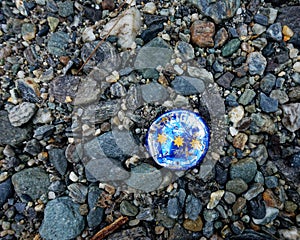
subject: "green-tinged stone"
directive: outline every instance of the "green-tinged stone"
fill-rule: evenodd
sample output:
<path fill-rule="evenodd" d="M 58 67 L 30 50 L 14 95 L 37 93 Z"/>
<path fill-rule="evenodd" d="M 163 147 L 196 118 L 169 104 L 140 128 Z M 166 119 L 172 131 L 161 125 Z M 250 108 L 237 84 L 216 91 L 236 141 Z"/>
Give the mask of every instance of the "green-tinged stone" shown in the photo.
<path fill-rule="evenodd" d="M 223 57 L 227 57 L 230 56 L 238 50 L 240 46 L 240 40 L 236 38 L 237 39 L 233 39 L 228 42 L 222 49 L 222 55 Z"/>

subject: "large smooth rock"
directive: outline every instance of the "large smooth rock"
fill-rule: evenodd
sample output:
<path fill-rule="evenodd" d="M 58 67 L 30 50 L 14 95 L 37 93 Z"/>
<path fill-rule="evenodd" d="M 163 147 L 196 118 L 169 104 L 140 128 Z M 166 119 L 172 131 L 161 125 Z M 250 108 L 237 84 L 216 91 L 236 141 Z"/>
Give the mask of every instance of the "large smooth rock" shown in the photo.
<path fill-rule="evenodd" d="M 40 236 L 47 240 L 56 240 L 58 239 L 63 240 L 67 240 L 75 238 L 79 235 L 84 228 L 85 224 L 83 216 L 80 215 L 79 208 L 80 205 L 73 202 L 70 198 L 66 197 L 62 197 L 57 199 L 49 201 L 45 209 L 43 222 L 39 230 Z"/>

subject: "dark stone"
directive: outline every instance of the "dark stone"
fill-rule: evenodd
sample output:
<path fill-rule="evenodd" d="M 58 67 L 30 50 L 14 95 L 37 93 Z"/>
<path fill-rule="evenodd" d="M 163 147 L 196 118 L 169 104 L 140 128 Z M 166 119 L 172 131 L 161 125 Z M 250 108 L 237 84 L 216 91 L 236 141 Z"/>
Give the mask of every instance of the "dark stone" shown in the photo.
<path fill-rule="evenodd" d="M 129 240 L 133 239 L 144 240 L 151 240 L 148 236 L 146 229 L 143 227 L 134 227 L 136 228 L 125 229 L 118 232 L 112 234 L 107 237 L 107 240 Z"/>
<path fill-rule="evenodd" d="M 16 192 L 20 197 L 24 194 L 29 196 L 32 200 L 35 200 L 42 196 L 43 194 L 47 194 L 50 183 L 49 177 L 47 173 L 39 167 L 34 167 L 36 168 L 31 168 L 25 169 L 17 173 L 12 176 L 12 182 L 14 186 L 14 188 Z"/>
<path fill-rule="evenodd" d="M 65 103 L 66 99 L 67 96 L 72 98 L 73 100 L 76 96 L 77 90 L 80 82 L 80 78 L 75 76 L 69 75 L 64 75 L 66 76 L 62 76 L 58 77 L 51 81 L 50 86 L 49 93 L 58 101 L 62 103 Z"/>
<path fill-rule="evenodd" d="M 94 228 L 98 226 L 102 221 L 103 219 L 104 209 L 98 206 L 97 204 L 99 199 L 102 192 L 103 191 L 99 189 L 98 186 L 91 186 L 89 187 L 88 198 L 89 212 L 87 216 L 87 221 L 88 225 L 90 228 Z"/>
<path fill-rule="evenodd" d="M 188 195 L 187 199 L 186 200 L 185 207 L 185 211 L 189 219 L 194 220 L 194 221 L 198 218 L 200 213 L 202 209 L 202 204 L 200 200 L 193 195 Z"/>
<path fill-rule="evenodd" d="M 145 30 L 141 33 L 141 37 L 145 43 L 149 42 L 150 41 L 157 36 L 158 33 L 164 30 L 164 26 L 163 23 L 158 23 L 160 24 L 155 24 L 151 25 Z"/>
<path fill-rule="evenodd" d="M 274 43 L 270 42 L 266 45 L 262 51 L 262 53 L 265 57 L 269 57 L 275 53 L 275 47 Z"/>
<path fill-rule="evenodd" d="M 11 179 L 10 178 L 0 183 L 0 208 L 2 208 L 3 204 L 6 203 L 7 200 L 12 196 L 13 192 L 13 188 Z"/>
<path fill-rule="evenodd" d="M 266 93 L 270 93 L 275 85 L 276 81 L 276 77 L 272 74 L 268 74 L 261 80 L 260 85 L 261 90 L 265 92 Z"/>
<path fill-rule="evenodd" d="M 223 0 L 214 2 L 206 0 L 189 0 L 189 3 L 190 2 L 196 6 L 204 15 L 209 17 L 213 19 L 216 23 L 220 23 L 222 20 L 230 18 L 233 16 L 240 5 L 240 0 L 231 0 L 227 1 Z"/>
<path fill-rule="evenodd" d="M 294 5 L 296 6 L 291 6 L 281 7 L 278 16 L 277 21 L 281 23 L 282 25 L 286 25 L 293 30 L 294 33 L 300 33 L 300 24 L 299 20 L 300 16 L 300 6 L 298 5 Z M 286 1 L 281 1 L 279 0 L 281 4 L 282 3 L 286 3 Z"/>
<path fill-rule="evenodd" d="M 51 35 L 47 46 L 49 53 L 53 54 L 54 55 L 61 56 L 66 55 L 66 50 L 68 46 L 69 40 L 70 39 L 68 34 L 64 32 L 56 32 Z"/>
<path fill-rule="evenodd" d="M 158 24 L 163 23 L 168 21 L 168 17 L 166 16 L 154 15 L 148 14 L 144 14 L 144 20 L 146 25 L 149 26 L 153 24 Z"/>
<path fill-rule="evenodd" d="M 217 164 L 215 167 L 216 175 L 216 179 L 217 183 L 221 184 L 219 185 L 223 185 L 227 182 L 228 174 L 228 169 L 224 169 L 221 165 Z"/>
<path fill-rule="evenodd" d="M 278 100 L 276 99 L 271 98 L 267 96 L 263 93 L 261 93 L 260 96 L 260 106 L 263 111 L 268 113 L 275 112 L 278 110 Z"/>
<path fill-rule="evenodd" d="M 231 93 L 231 94 L 228 95 L 225 100 L 226 105 L 231 106 L 229 107 L 234 107 L 239 105 L 237 101 L 237 96 L 235 96 L 235 95 Z"/>
<path fill-rule="evenodd" d="M 48 33 L 50 29 L 51 28 L 47 25 L 44 26 L 39 30 L 38 35 L 40 37 L 46 36 Z"/>
<path fill-rule="evenodd" d="M 196 94 L 204 92 L 205 88 L 205 84 L 204 83 L 201 79 L 189 77 L 187 76 L 176 76 L 174 80 L 171 82 L 171 86 L 173 87 L 175 91 L 184 96 Z"/>
<path fill-rule="evenodd" d="M 268 188 L 276 188 L 278 185 L 279 181 L 277 177 L 275 176 L 267 176 L 269 177 L 265 177 L 265 184 L 267 187 Z"/>
<path fill-rule="evenodd" d="M 35 139 L 33 139 L 29 141 L 26 144 L 25 149 L 24 147 L 24 152 L 26 152 L 32 155 L 32 156 L 36 156 L 42 151 L 42 147 L 40 143 Z"/>
<path fill-rule="evenodd" d="M 0 139 L 0 144 L 3 145 L 7 144 L 12 145 L 18 145 L 22 143 L 24 141 L 30 138 L 31 129 L 28 127 L 23 127 L 21 128 L 12 126 L 8 118 L 8 113 L 5 111 L 0 111 L 0 132 L 1 130 Z"/>
<path fill-rule="evenodd" d="M 261 219 L 265 217 L 266 213 L 266 207 L 264 201 L 263 201 L 261 196 L 258 196 L 257 199 L 253 199 L 250 201 L 249 202 L 249 211 L 252 217 L 256 219 Z"/>
<path fill-rule="evenodd" d="M 246 159 L 242 159 L 235 163 L 232 163 L 230 169 L 230 175 L 231 179 L 237 178 L 241 178 L 242 179 L 247 183 L 249 183 L 255 177 L 257 170 L 257 166 L 256 161 L 252 158 L 244 158 Z"/>
<path fill-rule="evenodd" d="M 80 214 L 79 209 L 80 205 L 73 202 L 70 198 L 66 197 L 62 197 L 51 201 L 47 203 L 47 205 L 45 209 L 43 222 L 39 230 L 41 237 L 48 239 L 60 239 L 64 240 L 76 238 L 81 232 L 85 226 L 84 218 Z"/>
<path fill-rule="evenodd" d="M 254 14 L 254 21 L 259 24 L 264 26 L 268 26 L 268 17 L 264 15 L 260 14 L 256 14 L 255 16 Z"/>
<path fill-rule="evenodd" d="M 43 140 L 41 139 L 46 138 L 50 136 L 54 133 L 55 129 L 56 129 L 55 126 L 51 125 L 43 125 L 41 126 L 36 129 L 35 129 L 33 137 L 39 140 Z"/>
<path fill-rule="evenodd" d="M 230 89 L 231 87 L 231 83 L 234 78 L 234 75 L 232 73 L 228 72 L 227 72 L 221 76 L 217 81 L 218 84 L 223 87 L 227 89 Z"/>
<path fill-rule="evenodd" d="M 300 166 L 300 152 L 293 154 L 290 159 L 289 163 L 291 167 L 299 168 Z"/>
<path fill-rule="evenodd" d="M 244 192 L 248 189 L 248 186 L 243 179 L 239 178 L 234 178 L 236 179 L 231 180 L 226 183 L 226 190 L 232 192 L 236 194 L 240 194 Z"/>
<path fill-rule="evenodd" d="M 84 10 L 84 16 L 90 20 L 90 21 L 94 22 L 98 21 L 102 19 L 102 11 L 100 9 L 96 9 L 87 7 Z"/>
<path fill-rule="evenodd" d="M 49 156 L 49 160 L 53 165 L 58 172 L 63 176 L 66 172 L 67 168 L 67 160 L 65 156 L 65 149 L 52 149 L 48 151 Z"/>

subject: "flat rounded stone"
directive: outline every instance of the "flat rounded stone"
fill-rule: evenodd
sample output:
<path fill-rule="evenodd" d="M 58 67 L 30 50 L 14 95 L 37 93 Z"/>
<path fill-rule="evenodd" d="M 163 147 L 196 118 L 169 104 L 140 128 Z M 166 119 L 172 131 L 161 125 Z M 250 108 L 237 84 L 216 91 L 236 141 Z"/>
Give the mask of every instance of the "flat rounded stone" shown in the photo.
<path fill-rule="evenodd" d="M 158 164 L 168 168 L 177 170 L 188 169 L 200 163 L 204 157 L 208 149 L 209 141 L 209 130 L 204 120 L 197 114 L 193 112 L 184 110 L 175 110 L 166 113 L 157 118 L 150 126 L 146 140 L 146 145 L 149 152 L 156 162 Z"/>

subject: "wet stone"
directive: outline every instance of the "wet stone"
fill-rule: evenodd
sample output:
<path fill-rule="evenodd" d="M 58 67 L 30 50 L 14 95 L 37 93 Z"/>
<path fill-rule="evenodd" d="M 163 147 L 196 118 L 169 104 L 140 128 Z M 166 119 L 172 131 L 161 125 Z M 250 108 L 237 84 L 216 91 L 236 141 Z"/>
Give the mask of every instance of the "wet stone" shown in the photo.
<path fill-rule="evenodd" d="M 296 86 L 298 87 L 291 88 L 290 93 L 289 91 L 288 98 L 286 95 L 285 100 L 286 98 L 291 100 L 291 101 L 295 102 L 300 100 L 300 86 Z"/>
<path fill-rule="evenodd" d="M 255 16 L 254 14 L 254 20 L 255 22 L 264 26 L 267 26 L 268 24 L 268 17 L 264 15 L 260 14 L 256 14 Z"/>
<path fill-rule="evenodd" d="M 261 193 L 265 190 L 264 189 L 263 184 L 259 183 L 254 183 L 254 184 L 250 186 L 249 190 L 244 194 L 244 197 L 248 200 L 250 200 L 256 197 Z"/>
<path fill-rule="evenodd" d="M 73 14 L 74 11 L 73 6 L 73 2 L 71 1 L 62 1 L 64 2 L 59 2 L 57 3 L 58 7 L 58 14 L 62 17 L 67 17 Z"/>
<path fill-rule="evenodd" d="M 131 203 L 127 201 L 126 202 L 125 200 L 121 202 L 120 207 L 120 211 L 123 215 L 130 216 L 136 216 L 138 213 L 138 208 Z"/>
<path fill-rule="evenodd" d="M 237 178 L 241 178 L 242 179 L 247 183 L 249 183 L 254 177 L 256 173 L 257 169 L 256 161 L 252 158 L 245 158 L 231 164 L 230 171 L 230 175 L 231 179 Z"/>
<path fill-rule="evenodd" d="M 159 84 L 155 83 L 148 83 L 150 84 L 143 85 L 141 86 L 142 96 L 145 101 L 145 102 L 150 103 L 156 103 L 154 102 L 163 103 L 168 97 L 168 93 L 166 89 L 166 88 Z"/>
<path fill-rule="evenodd" d="M 35 38 L 36 32 L 36 28 L 34 24 L 30 23 L 24 23 L 22 26 L 21 35 L 22 33 L 22 38 L 27 41 L 29 41 Z"/>
<path fill-rule="evenodd" d="M 192 42 L 200 47 L 212 47 L 214 46 L 214 42 L 213 37 L 215 33 L 215 25 L 211 22 L 199 21 L 195 21 L 192 25 L 190 29 L 191 33 L 191 40 Z"/>
<path fill-rule="evenodd" d="M 221 76 L 217 81 L 218 84 L 223 87 L 227 89 L 230 89 L 231 87 L 231 83 L 234 78 L 234 75 L 232 73 L 228 72 L 227 72 Z"/>
<path fill-rule="evenodd" d="M 212 209 L 216 207 L 220 201 L 223 196 L 225 192 L 224 190 L 218 190 L 218 191 L 211 193 L 210 200 L 207 206 L 208 209 Z"/>
<path fill-rule="evenodd" d="M 284 114 L 284 116 L 282 120 L 283 125 L 290 131 L 293 132 L 298 131 L 296 130 L 300 129 L 300 103 L 293 103 L 291 104 L 287 104 L 282 106 Z"/>
<path fill-rule="evenodd" d="M 32 118 L 36 111 L 36 105 L 32 103 L 26 102 L 24 102 L 19 105 L 17 105 L 10 110 L 9 113 L 8 117 L 10 121 L 10 122 L 14 127 L 18 127 L 21 126 L 26 123 Z"/>
<path fill-rule="evenodd" d="M 224 57 L 228 57 L 230 56 L 238 50 L 240 46 L 240 40 L 236 38 L 231 40 L 225 45 L 224 46 L 222 49 L 222 56 Z"/>
<path fill-rule="evenodd" d="M 279 181 L 277 177 L 275 176 L 269 176 L 265 178 L 265 184 L 267 188 L 276 188 L 278 185 Z"/>
<path fill-rule="evenodd" d="M 260 106 L 263 111 L 269 113 L 276 112 L 278 109 L 278 100 L 276 99 L 271 98 L 267 96 L 263 93 L 261 93 L 260 96 Z"/>
<path fill-rule="evenodd" d="M 69 195 L 72 199 L 75 202 L 79 203 L 83 203 L 85 202 L 88 191 L 88 187 L 80 183 L 72 183 L 67 187 L 69 191 Z"/>
<path fill-rule="evenodd" d="M 173 53 L 169 44 L 161 38 L 157 37 L 152 40 L 141 48 L 139 51 L 134 64 L 135 69 L 155 68 L 155 69 L 159 66 L 165 67 L 170 61 Z"/>
<path fill-rule="evenodd" d="M 254 98 L 256 94 L 255 91 L 254 91 L 251 89 L 246 89 L 239 99 L 238 102 L 243 105 L 245 106 L 246 105 L 250 104 L 251 102 Z"/>
<path fill-rule="evenodd" d="M 161 172 L 154 167 L 148 164 L 143 163 L 143 164 L 137 166 L 132 169 L 130 178 L 125 181 L 127 185 L 134 188 L 142 191 L 149 192 L 156 190 L 160 185 L 162 180 L 162 177 Z"/>
<path fill-rule="evenodd" d="M 246 182 L 240 178 L 236 178 L 232 180 L 231 180 L 226 183 L 226 190 L 232 192 L 236 194 L 240 194 L 244 192 L 248 189 L 248 186 Z"/>
<path fill-rule="evenodd" d="M 13 145 L 17 145 L 21 143 L 30 137 L 30 128 L 26 127 L 18 128 L 20 127 L 13 127 L 10 122 L 8 118 L 8 113 L 5 111 L 0 111 L 0 132 L 1 130 L 0 139 L 0 144 L 2 145 L 6 144 Z"/>
<path fill-rule="evenodd" d="M 110 90 L 112 95 L 118 97 L 122 97 L 126 96 L 126 90 L 124 86 L 117 82 L 117 83 L 111 85 L 111 86 Z"/>
<path fill-rule="evenodd" d="M 214 210 L 215 209 L 209 210 L 211 209 L 205 209 L 203 212 L 203 216 L 206 221 L 209 222 L 213 222 L 219 218 L 219 215 L 218 211 Z"/>
<path fill-rule="evenodd" d="M 61 56 L 66 55 L 66 50 L 70 39 L 68 34 L 64 32 L 56 32 L 51 35 L 47 46 L 49 53 L 53 54 L 54 55 Z"/>
<path fill-rule="evenodd" d="M 140 208 L 139 214 L 135 217 L 139 220 L 146 221 L 152 221 L 154 219 L 154 215 L 152 209 L 150 208 Z"/>
<path fill-rule="evenodd" d="M 247 62 L 249 69 L 249 73 L 252 75 L 256 75 L 256 74 L 260 75 L 264 75 L 263 74 L 267 65 L 267 62 L 265 58 L 261 53 L 257 52 L 253 52 L 249 54 L 247 58 Z"/>
<path fill-rule="evenodd" d="M 261 219 L 265 217 L 266 211 L 266 207 L 264 201 L 260 198 L 256 199 L 254 199 L 250 201 L 249 202 L 249 211 L 252 217 L 257 219 Z"/>
<path fill-rule="evenodd" d="M 272 74 L 268 74 L 261 80 L 260 85 L 261 90 L 265 92 L 266 93 L 270 93 L 274 87 L 276 82 L 276 77 Z"/>
<path fill-rule="evenodd" d="M 160 24 L 155 24 L 151 25 L 145 30 L 141 33 L 141 37 L 145 43 L 149 42 L 150 41 L 156 37 L 158 33 L 164 30 L 164 26 L 163 23 L 158 23 Z"/>
<path fill-rule="evenodd" d="M 76 95 L 80 81 L 80 78 L 75 76 L 69 75 L 65 75 L 67 76 L 62 76 L 55 78 L 52 82 L 51 80 L 49 92 L 58 102 L 65 103 L 67 97 L 69 97 L 73 100 L 76 96 Z"/>
<path fill-rule="evenodd" d="M 103 10 L 114 10 L 115 6 L 115 4 L 113 0 L 103 0 L 101 4 Z"/>
<path fill-rule="evenodd" d="M 102 192 L 103 191 L 99 189 L 98 186 L 91 186 L 89 187 L 88 196 L 88 200 L 89 212 L 87 216 L 87 221 L 88 225 L 90 228 L 94 228 L 98 226 L 102 221 L 104 212 L 103 208 L 102 208 L 97 205 L 98 203 L 98 201 Z"/>
<path fill-rule="evenodd" d="M 49 160 L 53 165 L 58 172 L 63 176 L 66 172 L 67 168 L 67 160 L 65 156 L 65 149 L 59 149 L 55 148 L 48 151 L 49 156 Z"/>
<path fill-rule="evenodd" d="M 42 146 L 41 145 L 36 139 L 33 139 L 29 141 L 26 144 L 25 149 L 24 147 L 24 152 L 26 152 L 33 156 L 37 156 L 42 150 Z"/>
<path fill-rule="evenodd" d="M 84 71 L 88 73 L 96 66 L 104 72 L 100 75 L 100 74 L 96 72 L 97 76 L 97 79 L 93 79 L 99 81 L 103 81 L 106 76 L 112 71 L 117 70 L 120 63 L 119 56 L 117 55 L 115 47 L 110 43 L 108 42 L 105 42 L 101 43 L 95 54 L 90 58 L 88 63 L 84 66 Z M 81 50 L 81 57 L 83 61 L 86 61 L 87 59 L 99 43 L 99 41 L 92 41 L 94 42 L 89 42 L 84 44 Z"/>
<path fill-rule="evenodd" d="M 263 165 L 266 161 L 268 157 L 268 154 L 266 146 L 261 144 L 262 145 L 258 145 L 257 148 L 256 148 L 251 152 L 250 156 L 254 158 L 259 165 Z"/>
<path fill-rule="evenodd" d="M 11 179 L 10 178 L 0 183 L 0 206 L 2 209 L 3 204 L 6 203 L 7 199 L 13 195 L 13 187 Z"/>
<path fill-rule="evenodd" d="M 232 0 L 226 1 L 224 0 L 213 2 L 206 0 L 200 0 L 202 1 L 194 0 L 189 0 L 189 2 L 190 2 L 196 6 L 204 15 L 212 18 L 215 22 L 216 23 L 220 23 L 222 20 L 230 18 L 233 16 L 240 5 L 240 0 Z M 222 9 L 222 11 L 219 10 Z"/>
<path fill-rule="evenodd" d="M 14 186 L 14 188 L 16 192 L 20 197 L 24 194 L 29 196 L 32 200 L 35 200 L 42 196 L 43 194 L 47 194 L 48 190 L 48 187 L 50 184 L 49 178 L 45 171 L 40 168 L 36 167 L 35 168 L 31 168 L 25 169 L 17 173 L 12 176 L 12 182 Z"/>
<path fill-rule="evenodd" d="M 267 207 L 266 210 L 266 215 L 261 219 L 257 219 L 253 218 L 253 222 L 256 224 L 260 225 L 264 225 L 272 222 L 277 217 L 279 213 L 279 209 L 271 207 Z"/>
<path fill-rule="evenodd" d="M 215 37 L 214 42 L 215 40 L 215 46 L 214 46 L 215 48 L 222 47 L 227 40 L 228 38 L 228 34 L 225 28 L 221 28 L 216 34 Z"/>
<path fill-rule="evenodd" d="M 186 200 L 185 207 L 185 213 L 187 214 L 188 218 L 194 221 L 196 220 L 200 213 L 202 209 L 202 204 L 200 200 L 193 195 L 188 195 Z"/>
<path fill-rule="evenodd" d="M 40 101 L 40 93 L 39 86 L 34 80 L 30 79 L 21 79 L 17 81 L 17 88 L 21 95 L 24 100 L 27 101 L 34 103 L 36 103 Z"/>
<path fill-rule="evenodd" d="M 205 84 L 204 83 L 201 79 L 189 77 L 187 76 L 176 76 L 174 80 L 171 83 L 172 88 L 178 93 L 185 96 L 196 94 L 204 92 L 205 88 Z"/>
<path fill-rule="evenodd" d="M 185 61 L 187 61 L 191 60 L 195 58 L 194 48 L 189 44 L 185 42 L 181 41 L 179 41 L 177 45 L 177 49 L 179 52 L 180 57 Z"/>
<path fill-rule="evenodd" d="M 271 25 L 267 30 L 267 36 L 272 39 L 276 41 L 281 41 L 282 39 L 282 28 L 281 23 L 275 23 Z"/>
<path fill-rule="evenodd" d="M 232 207 L 233 213 L 234 214 L 238 214 L 243 210 L 246 205 L 246 199 L 242 197 L 239 197 L 233 205 Z"/>
<path fill-rule="evenodd" d="M 178 199 L 179 198 L 173 198 L 169 199 L 167 207 L 167 213 L 169 217 L 173 219 L 177 219 L 181 213 L 182 211 L 182 207 Z"/>
<path fill-rule="evenodd" d="M 187 230 L 194 232 L 199 232 L 201 231 L 203 227 L 203 223 L 201 218 L 200 216 L 195 220 L 186 219 L 183 223 L 183 227 Z"/>
<path fill-rule="evenodd" d="M 54 125 L 43 125 L 34 130 L 34 134 L 33 137 L 39 140 L 40 140 L 47 137 L 51 136 L 54 132 L 56 128 Z"/>
<path fill-rule="evenodd" d="M 65 240 L 75 238 L 79 235 L 84 228 L 85 225 L 83 216 L 80 216 L 79 205 L 73 202 L 70 198 L 66 197 L 62 197 L 57 199 L 49 201 L 45 209 L 43 222 L 39 230 L 41 237 L 48 239 L 60 239 Z"/>

